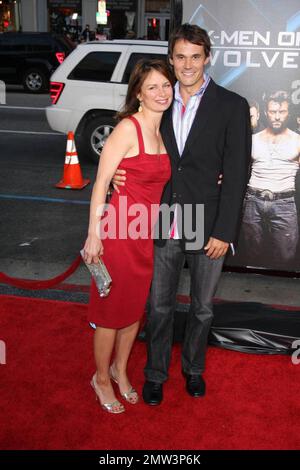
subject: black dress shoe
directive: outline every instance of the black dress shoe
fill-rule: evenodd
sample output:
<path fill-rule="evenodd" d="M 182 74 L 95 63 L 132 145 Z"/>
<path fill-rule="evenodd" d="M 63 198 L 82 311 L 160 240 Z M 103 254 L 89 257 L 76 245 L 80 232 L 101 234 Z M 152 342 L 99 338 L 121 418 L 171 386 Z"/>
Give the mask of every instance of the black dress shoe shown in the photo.
<path fill-rule="evenodd" d="M 193 397 L 201 397 L 205 395 L 205 387 L 206 389 L 204 378 L 200 375 L 193 375 L 185 374 L 186 380 L 186 389 L 189 394 Z"/>
<path fill-rule="evenodd" d="M 146 381 L 143 388 L 142 394 L 144 402 L 150 405 L 159 405 L 161 402 L 163 398 L 163 384 L 161 383 L 154 382 L 150 381 Z"/>

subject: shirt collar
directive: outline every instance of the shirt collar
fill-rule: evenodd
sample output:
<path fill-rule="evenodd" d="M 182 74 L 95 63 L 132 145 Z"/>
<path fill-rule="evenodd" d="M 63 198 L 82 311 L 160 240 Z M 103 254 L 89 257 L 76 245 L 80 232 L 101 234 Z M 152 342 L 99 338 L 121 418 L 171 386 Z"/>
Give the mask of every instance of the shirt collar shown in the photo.
<path fill-rule="evenodd" d="M 210 77 L 206 74 L 204 72 L 203 79 L 204 77 L 204 81 L 203 83 L 197 92 L 192 95 L 192 97 L 202 95 L 204 92 L 210 80 Z M 182 104 L 183 102 L 179 89 L 179 81 L 177 81 L 174 88 L 174 99 Z"/>

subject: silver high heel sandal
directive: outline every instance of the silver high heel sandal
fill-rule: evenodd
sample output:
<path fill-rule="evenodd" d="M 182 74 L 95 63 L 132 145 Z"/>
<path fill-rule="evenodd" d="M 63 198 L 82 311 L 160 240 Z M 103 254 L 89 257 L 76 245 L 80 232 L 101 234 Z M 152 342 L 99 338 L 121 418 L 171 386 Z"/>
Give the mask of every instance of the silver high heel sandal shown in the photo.
<path fill-rule="evenodd" d="M 138 403 L 139 399 L 139 397 L 137 391 L 132 387 L 131 387 L 128 392 L 121 393 L 121 390 L 120 392 L 121 396 L 128 402 L 132 404 L 134 404 Z M 111 365 L 109 371 L 111 379 L 117 384 L 119 385 L 118 381 L 113 372 L 112 366 Z"/>
<path fill-rule="evenodd" d="M 96 400 L 99 400 L 100 406 L 101 404 L 102 409 L 110 413 L 117 414 L 123 413 L 125 410 L 124 406 L 117 400 L 111 403 L 102 403 L 100 396 L 100 392 L 96 381 L 96 373 L 95 373 L 92 378 L 91 382 L 90 383 L 96 395 Z M 113 409 L 117 407 L 120 407 L 117 409 Z"/>

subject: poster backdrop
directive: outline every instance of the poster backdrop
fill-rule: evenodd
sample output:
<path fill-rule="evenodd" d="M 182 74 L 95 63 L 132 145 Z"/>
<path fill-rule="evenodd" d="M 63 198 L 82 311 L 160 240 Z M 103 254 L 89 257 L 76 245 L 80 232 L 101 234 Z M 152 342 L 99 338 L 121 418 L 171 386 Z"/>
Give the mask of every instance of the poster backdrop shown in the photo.
<path fill-rule="evenodd" d="M 293 271 L 300 271 L 300 250 L 299 235 L 300 213 L 300 176 L 299 169 L 300 145 L 300 0 L 211 0 L 197 1 L 189 0 L 182 2 L 183 21 L 199 25 L 209 32 L 213 48 L 210 66 L 208 72 L 217 83 L 246 97 L 250 106 L 251 123 L 253 132 L 252 145 L 252 162 L 251 175 L 244 203 L 242 224 L 238 244 L 237 254 L 228 258 L 227 265 L 255 267 Z"/>

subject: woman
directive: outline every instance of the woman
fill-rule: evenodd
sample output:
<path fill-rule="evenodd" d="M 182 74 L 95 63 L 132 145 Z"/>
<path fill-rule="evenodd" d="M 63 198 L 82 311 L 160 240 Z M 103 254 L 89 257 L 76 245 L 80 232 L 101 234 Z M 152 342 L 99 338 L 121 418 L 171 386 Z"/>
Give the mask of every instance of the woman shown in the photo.
<path fill-rule="evenodd" d="M 96 325 L 94 340 L 94 352 L 97 370 L 92 379 L 91 384 L 103 409 L 111 413 L 121 413 L 125 411 L 124 405 L 117 400 L 112 386 L 111 379 L 118 384 L 121 396 L 129 403 L 134 404 L 138 402 L 138 395 L 131 385 L 126 372 L 128 359 L 139 328 L 139 323 L 143 314 L 152 278 L 153 260 L 153 241 L 151 234 L 156 217 L 163 189 L 171 174 L 170 163 L 159 130 L 163 112 L 170 106 L 173 96 L 172 75 L 166 64 L 159 60 L 142 60 L 137 63 L 131 75 L 124 110 L 119 115 L 120 121 L 108 139 L 102 152 L 91 200 L 89 229 L 84 248 L 84 257 L 88 263 L 97 262 L 101 255 L 112 278 L 112 287 L 108 297 L 100 297 L 95 284 L 92 280 L 89 310 L 89 321 Z M 110 202 L 110 207 L 115 210 L 116 232 L 105 238 L 103 227 L 105 215 L 103 210 L 106 194 L 111 180 L 118 167 L 126 170 L 127 176 L 126 187 L 121 187 L 119 193 L 115 191 Z M 139 211 L 145 216 L 136 225 L 136 204 L 139 204 Z M 111 365 L 112 350 L 115 350 L 114 360 Z M 155 217 L 149 217 L 155 212 Z"/>

